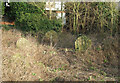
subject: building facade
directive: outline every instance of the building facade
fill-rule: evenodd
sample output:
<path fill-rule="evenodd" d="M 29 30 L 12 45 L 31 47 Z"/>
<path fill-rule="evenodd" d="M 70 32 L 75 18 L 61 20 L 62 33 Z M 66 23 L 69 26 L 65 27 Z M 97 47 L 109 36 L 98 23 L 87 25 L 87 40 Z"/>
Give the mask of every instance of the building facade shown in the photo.
<path fill-rule="evenodd" d="M 46 2 L 46 6 L 45 10 L 48 11 L 52 11 L 52 16 L 55 16 L 58 20 L 59 19 L 61 18 L 64 25 L 66 22 L 66 21 L 64 9 L 64 2 L 57 1 L 59 2 Z M 55 15 L 53 15 L 53 14 L 54 14 Z"/>

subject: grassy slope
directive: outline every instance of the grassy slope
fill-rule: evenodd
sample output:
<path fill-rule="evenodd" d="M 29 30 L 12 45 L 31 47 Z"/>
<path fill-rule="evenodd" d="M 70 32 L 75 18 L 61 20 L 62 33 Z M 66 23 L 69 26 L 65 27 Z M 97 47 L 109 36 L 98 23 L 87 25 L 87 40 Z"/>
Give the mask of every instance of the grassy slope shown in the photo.
<path fill-rule="evenodd" d="M 75 53 L 74 48 L 67 48 L 59 47 L 59 48 L 47 46 L 47 45 L 38 44 L 38 43 L 35 38 L 34 38 L 30 36 L 24 37 L 27 39 L 31 42 L 32 47 L 32 51 L 28 51 L 20 49 L 17 48 L 16 45 L 17 40 L 21 37 L 22 33 L 20 31 L 13 29 L 11 29 L 7 31 L 3 29 L 2 33 L 3 57 L 3 80 L 7 81 L 14 80 L 14 81 L 19 80 L 23 81 L 27 80 L 32 81 L 43 81 L 41 80 L 50 81 L 60 81 L 64 80 L 85 81 L 111 81 L 117 80 L 118 70 L 117 68 L 118 64 L 118 54 L 117 56 L 118 51 L 117 50 L 119 49 L 117 43 L 117 38 L 119 37 L 111 37 L 107 36 L 105 37 L 102 35 L 89 35 L 93 42 L 93 46 L 92 49 L 87 50 L 86 52 L 82 54 L 80 53 Z M 62 36 L 61 41 L 63 41 L 64 40 L 64 42 L 60 42 L 65 46 L 65 43 L 64 45 L 66 36 L 65 38 L 62 38 L 65 36 Z M 72 35 L 68 35 L 68 39 L 70 37 L 72 37 Z M 73 45 L 72 43 L 71 47 Z M 61 34 L 64 35 L 66 34 Z M 115 46 L 110 46 L 113 45 Z"/>

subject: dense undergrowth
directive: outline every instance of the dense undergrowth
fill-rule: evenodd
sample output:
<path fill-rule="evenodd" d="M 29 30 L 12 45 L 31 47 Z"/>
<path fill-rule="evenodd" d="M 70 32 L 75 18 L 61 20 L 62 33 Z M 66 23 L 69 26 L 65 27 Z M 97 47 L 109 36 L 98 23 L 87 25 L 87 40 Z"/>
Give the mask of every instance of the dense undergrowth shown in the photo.
<path fill-rule="evenodd" d="M 59 33 L 62 34 L 57 36 L 58 37 L 60 41 L 58 41 L 56 46 L 55 47 L 48 45 L 43 44 L 39 44 L 37 40 L 34 37 L 30 36 L 26 36 L 25 38 L 23 33 L 13 28 L 14 29 L 8 29 L 10 30 L 3 28 L 2 35 L 3 35 L 2 39 L 3 51 L 3 80 L 6 81 L 15 81 L 19 80 L 24 81 L 28 80 L 31 81 L 118 81 L 119 77 L 118 69 L 119 65 L 119 50 L 118 41 L 119 37 L 117 35 L 113 37 L 106 35 L 108 34 L 101 35 L 103 34 L 92 34 L 88 36 L 92 41 L 92 48 L 88 49 L 87 50 L 83 52 L 79 52 L 75 51 L 74 46 L 75 39 L 77 39 L 77 36 L 74 40 L 74 37 L 76 37 L 69 33 Z M 70 37 L 70 39 L 66 41 L 65 42 L 66 37 Z M 67 35 L 65 36 L 61 36 L 61 35 Z M 65 48 L 68 47 L 70 48 Z"/>

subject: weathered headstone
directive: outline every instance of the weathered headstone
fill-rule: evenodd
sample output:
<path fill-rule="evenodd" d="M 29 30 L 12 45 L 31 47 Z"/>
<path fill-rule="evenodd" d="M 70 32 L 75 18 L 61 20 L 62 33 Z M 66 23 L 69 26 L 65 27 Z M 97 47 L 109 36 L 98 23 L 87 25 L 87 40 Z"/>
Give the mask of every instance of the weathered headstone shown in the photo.
<path fill-rule="evenodd" d="M 58 41 L 58 37 L 57 33 L 53 30 L 49 31 L 48 31 L 45 35 L 43 39 L 44 42 L 50 44 L 51 45 L 55 45 Z"/>
<path fill-rule="evenodd" d="M 26 39 L 24 38 L 19 38 L 16 43 L 17 48 L 23 49 L 30 46 L 30 42 Z"/>
<path fill-rule="evenodd" d="M 91 48 L 91 41 L 87 36 L 83 35 L 83 36 L 78 37 L 76 41 L 75 42 L 75 50 L 81 52 L 87 50 L 90 46 Z"/>

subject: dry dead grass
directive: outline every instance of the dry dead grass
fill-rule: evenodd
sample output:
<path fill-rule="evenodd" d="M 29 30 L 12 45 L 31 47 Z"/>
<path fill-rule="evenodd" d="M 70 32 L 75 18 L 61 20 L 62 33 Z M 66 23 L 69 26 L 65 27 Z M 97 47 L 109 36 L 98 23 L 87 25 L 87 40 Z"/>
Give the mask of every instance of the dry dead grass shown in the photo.
<path fill-rule="evenodd" d="M 37 40 L 32 37 L 28 36 L 29 37 L 24 37 L 28 40 L 29 40 L 32 47 L 30 48 L 31 50 L 32 51 L 28 52 L 24 49 L 25 50 L 16 48 L 16 43 L 19 38 L 20 38 L 22 33 L 20 31 L 13 29 L 11 29 L 8 31 L 3 30 L 2 34 L 3 60 L 3 80 L 6 81 L 37 81 L 41 80 L 48 81 L 54 81 L 54 80 L 58 81 L 62 80 L 69 81 L 89 81 L 87 80 L 94 81 L 98 81 L 102 80 L 113 81 L 118 79 L 114 78 L 117 74 L 117 72 L 115 72 L 112 71 L 117 71 L 117 68 L 110 68 L 113 66 L 109 65 L 110 64 L 115 63 L 114 66 L 117 67 L 116 64 L 118 62 L 114 62 L 117 59 L 116 50 L 115 51 L 112 47 L 110 51 L 107 52 L 111 52 L 113 53 L 115 58 L 113 63 L 111 58 L 109 62 L 112 62 L 110 63 L 105 63 L 104 60 L 107 59 L 104 55 L 105 54 L 107 49 L 105 50 L 97 50 L 96 48 L 100 46 L 103 48 L 100 44 L 95 47 L 93 43 L 93 48 L 89 50 L 82 54 L 78 53 L 77 55 L 74 51 L 74 49 L 67 50 L 67 51 L 63 48 L 56 49 L 54 46 L 54 48 L 49 46 L 45 45 L 38 44 Z M 73 41 L 71 40 L 71 43 L 74 41 L 75 40 L 72 35 L 70 37 L 69 33 L 68 36 L 65 36 L 69 39 L 62 38 L 60 39 L 66 41 L 65 42 L 71 39 L 73 38 L 73 40 Z M 64 46 L 65 43 L 63 45 L 63 41 L 61 42 L 61 46 Z M 70 47 L 73 46 L 75 45 L 70 43 Z M 107 65 L 107 67 L 104 67 L 104 65 Z M 116 49 L 118 48 L 119 47 L 115 44 L 117 46 Z M 110 72 L 113 72 L 112 75 Z M 71 37 L 72 37 L 72 38 L 68 38 Z M 107 73 L 106 71 L 107 69 Z M 106 72 L 106 76 L 105 74 Z"/>

